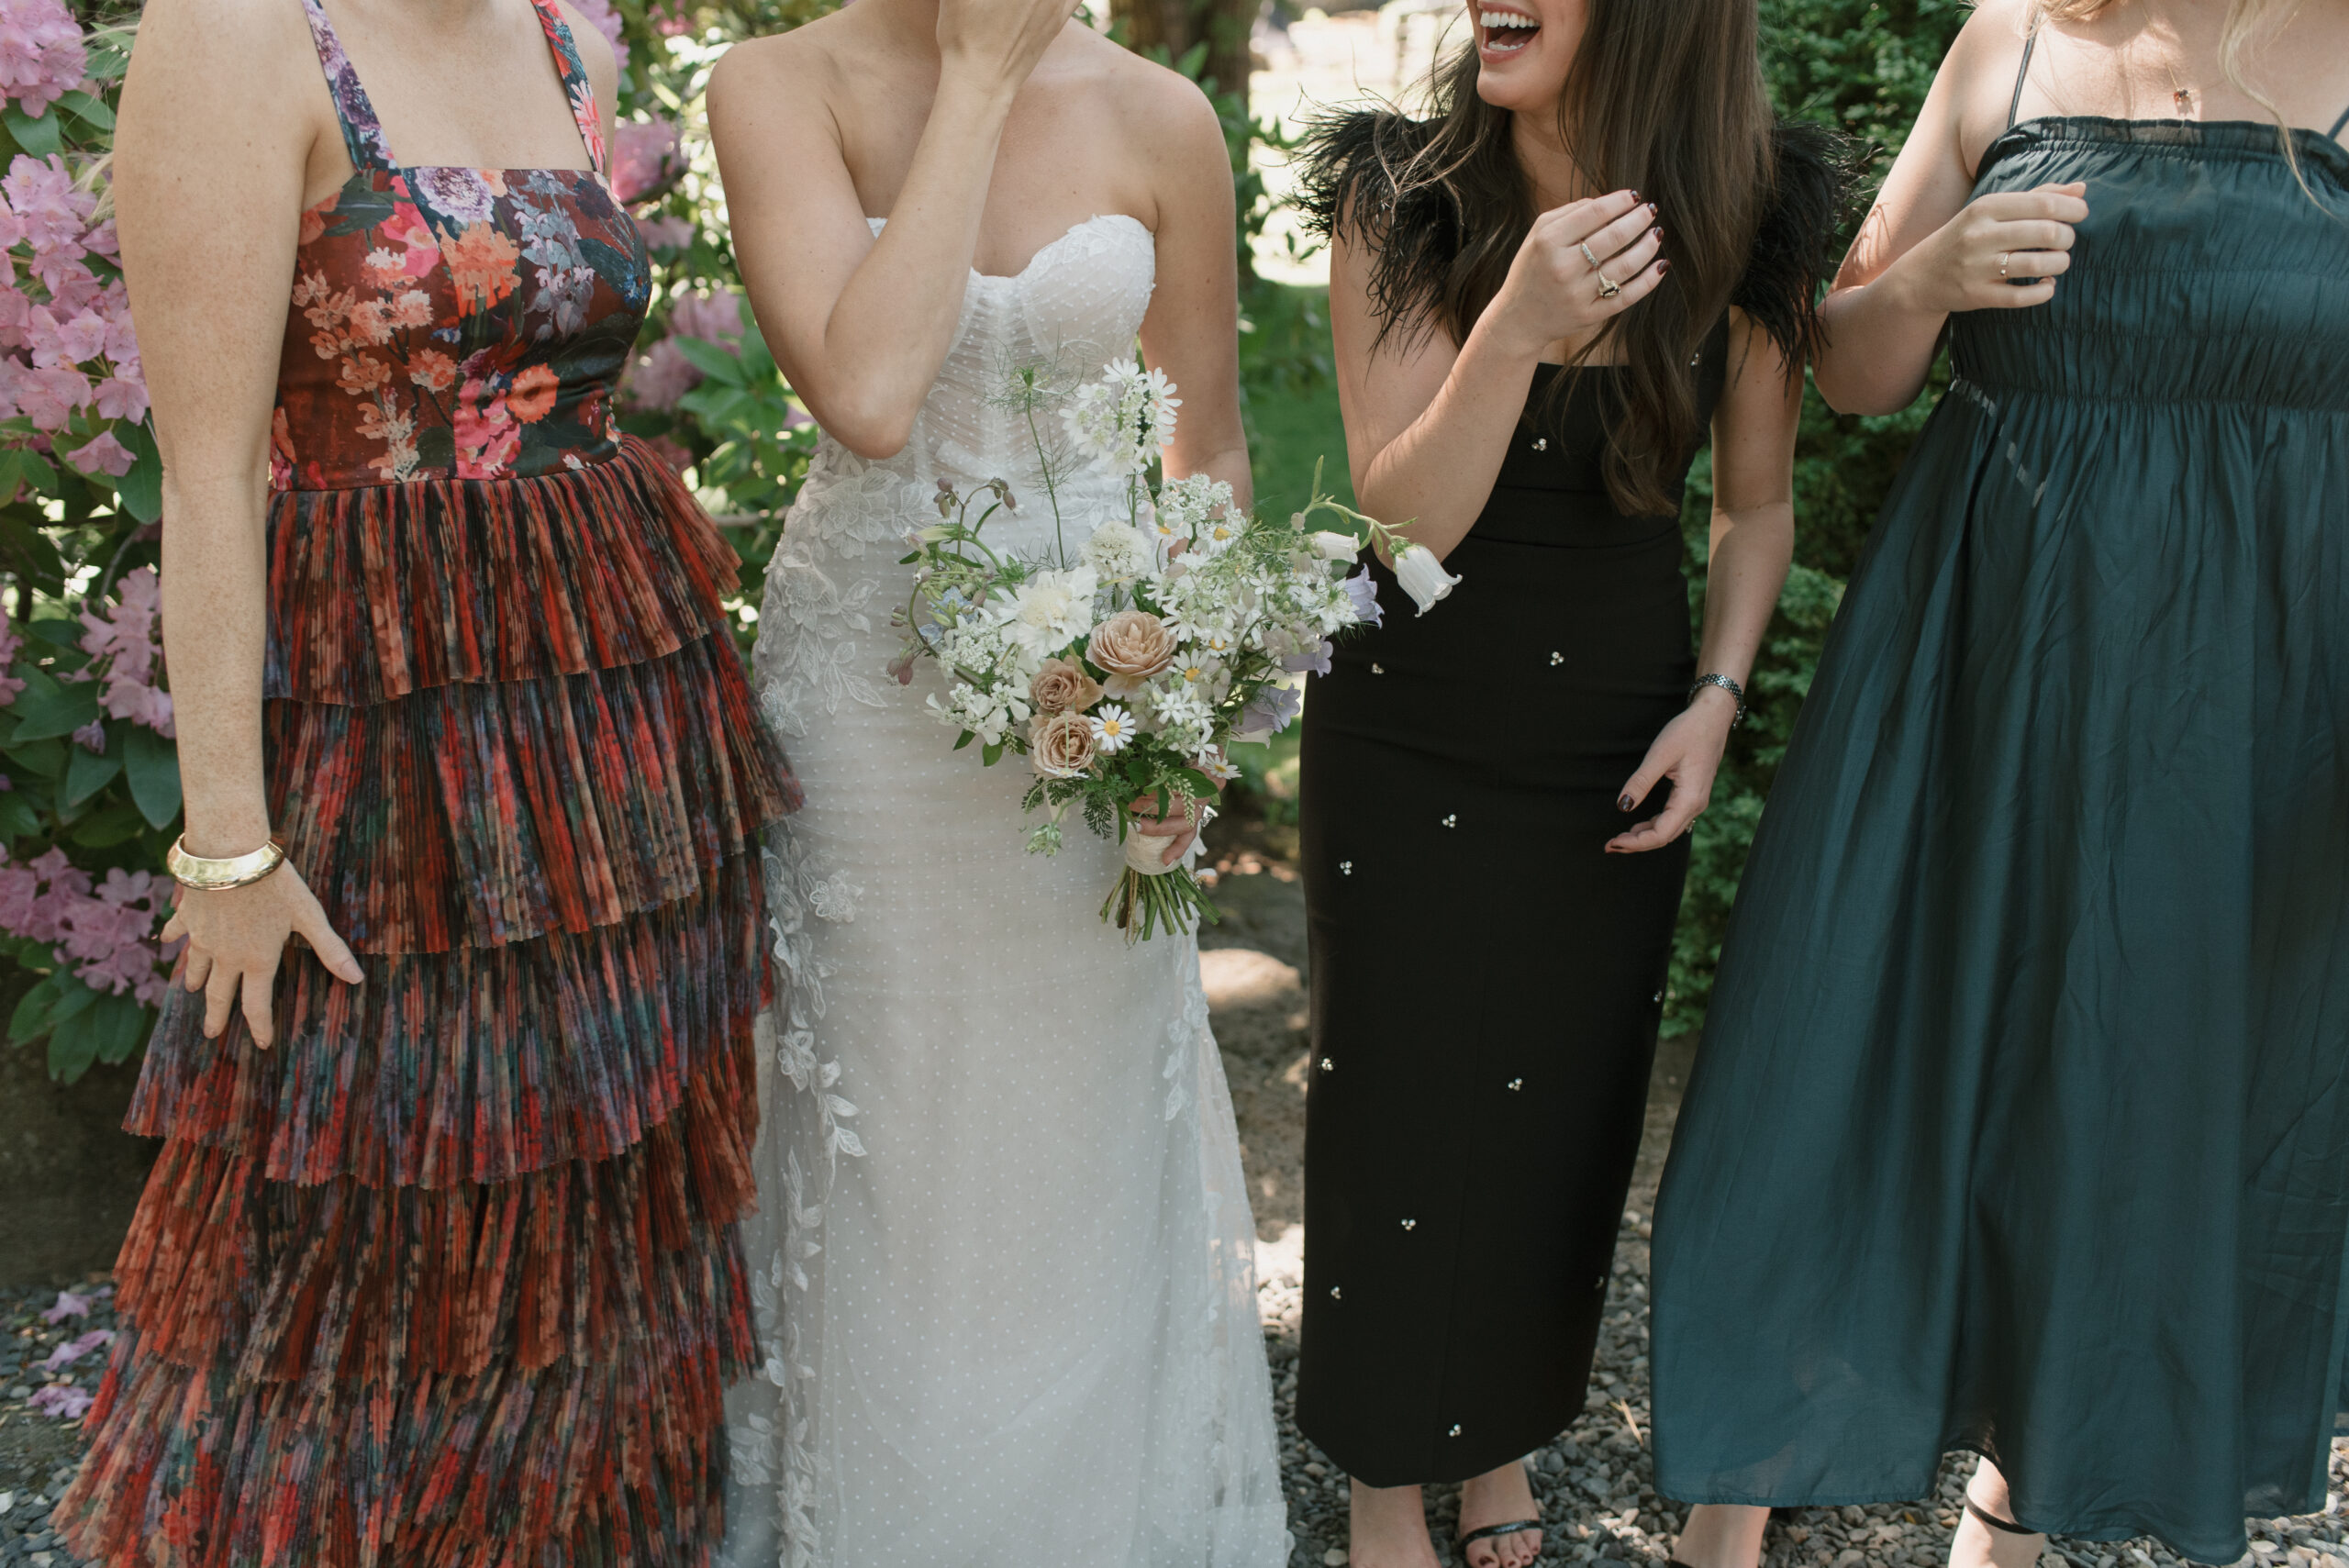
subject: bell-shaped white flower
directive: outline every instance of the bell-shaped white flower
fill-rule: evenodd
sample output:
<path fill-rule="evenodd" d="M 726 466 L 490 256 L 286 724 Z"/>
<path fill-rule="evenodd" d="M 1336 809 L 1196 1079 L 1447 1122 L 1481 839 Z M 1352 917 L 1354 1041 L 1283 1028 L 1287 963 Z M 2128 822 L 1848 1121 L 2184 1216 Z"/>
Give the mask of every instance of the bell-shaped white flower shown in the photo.
<path fill-rule="evenodd" d="M 1313 553 L 1324 561 L 1350 561 L 1358 558 L 1364 545 L 1352 534 L 1330 530 L 1321 530 L 1310 534 L 1308 542 Z"/>
<path fill-rule="evenodd" d="M 1394 572 L 1398 583 L 1416 603 L 1419 616 L 1449 595 L 1450 590 L 1463 579 L 1447 573 L 1434 552 L 1420 545 L 1407 542 L 1396 551 Z"/>

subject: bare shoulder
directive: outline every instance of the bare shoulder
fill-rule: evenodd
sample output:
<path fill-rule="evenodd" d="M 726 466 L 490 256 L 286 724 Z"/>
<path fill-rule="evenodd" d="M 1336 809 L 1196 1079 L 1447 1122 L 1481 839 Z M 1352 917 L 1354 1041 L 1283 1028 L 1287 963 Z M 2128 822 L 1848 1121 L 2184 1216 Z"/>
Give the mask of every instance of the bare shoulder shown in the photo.
<path fill-rule="evenodd" d="M 133 41 L 133 57 L 150 70 L 162 66 L 176 74 L 194 73 L 234 61 L 240 90 L 249 92 L 256 71 L 266 80 L 299 68 L 317 71 L 317 52 L 300 6 L 277 0 L 147 0 Z"/>
<path fill-rule="evenodd" d="M 1221 145 L 1221 128 L 1214 106 L 1198 84 L 1181 73 L 1124 48 L 1078 25 L 1074 29 L 1083 33 L 1085 56 L 1097 61 L 1102 84 L 1110 94 L 1120 117 L 1137 135 L 1183 143 L 1208 138 Z"/>
<path fill-rule="evenodd" d="M 811 93 L 821 98 L 842 82 L 843 51 L 852 47 L 860 28 L 850 6 L 790 30 L 744 40 L 730 47 L 713 69 L 707 91 L 713 112 L 725 113 L 729 105 L 737 112 L 752 104 L 801 104 Z"/>
<path fill-rule="evenodd" d="M 612 44 L 600 28 L 567 0 L 557 0 L 558 8 L 567 26 L 599 104 L 612 105 L 618 87 L 618 65 Z"/>

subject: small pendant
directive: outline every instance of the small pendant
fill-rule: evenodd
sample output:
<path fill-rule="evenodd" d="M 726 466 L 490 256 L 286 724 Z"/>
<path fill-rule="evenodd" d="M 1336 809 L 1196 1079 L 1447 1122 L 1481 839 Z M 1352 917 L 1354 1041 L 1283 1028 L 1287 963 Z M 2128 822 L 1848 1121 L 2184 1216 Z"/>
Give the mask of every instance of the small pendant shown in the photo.
<path fill-rule="evenodd" d="M 2173 95 L 2178 117 L 2185 118 L 2192 118 L 2192 89 L 2184 87 L 2175 89 Z"/>

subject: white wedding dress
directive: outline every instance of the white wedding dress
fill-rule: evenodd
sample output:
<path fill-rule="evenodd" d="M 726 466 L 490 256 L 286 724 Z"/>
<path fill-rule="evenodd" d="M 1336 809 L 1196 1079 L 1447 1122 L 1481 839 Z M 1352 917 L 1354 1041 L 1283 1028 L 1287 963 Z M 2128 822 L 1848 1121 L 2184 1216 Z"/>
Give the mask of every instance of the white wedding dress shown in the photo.
<path fill-rule="evenodd" d="M 1008 480 L 1020 508 L 986 525 L 989 544 L 1040 558 L 1053 549 L 1053 523 L 1025 415 L 1001 397 L 1018 370 L 1042 368 L 1064 385 L 1129 355 L 1154 282 L 1154 240 L 1137 220 L 1118 215 L 1078 224 L 1013 277 L 971 276 L 957 341 L 902 453 L 873 463 L 824 439 L 769 570 L 754 663 L 764 708 L 782 731 L 807 804 L 770 841 L 770 888 L 788 1000 L 770 1034 L 759 1216 L 744 1226 L 767 1368 L 731 1396 L 726 1568 L 1280 1568 L 1288 1557 L 1266 1366 L 1253 1294 L 1253 1235 L 1230 1104 L 1199 984 L 1196 941 L 1163 937 L 1131 948 L 1097 916 L 1121 856 L 1074 821 L 1056 858 L 1025 853 L 1024 761 L 985 769 L 924 706 L 943 684 L 930 660 L 904 687 L 885 673 L 900 644 L 889 618 L 911 590 L 905 536 L 937 519 L 937 484 Z M 1054 475 L 1070 551 L 1125 505 L 1123 482 L 1083 469 Z M 1060 422 L 1051 404 L 1036 415 L 1049 440 Z"/>

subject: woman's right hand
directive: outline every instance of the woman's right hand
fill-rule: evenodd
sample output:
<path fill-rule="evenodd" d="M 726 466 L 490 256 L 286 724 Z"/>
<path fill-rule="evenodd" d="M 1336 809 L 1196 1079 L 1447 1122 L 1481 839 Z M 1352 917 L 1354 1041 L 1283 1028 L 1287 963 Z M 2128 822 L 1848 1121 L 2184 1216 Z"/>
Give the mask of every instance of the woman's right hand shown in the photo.
<path fill-rule="evenodd" d="M 940 0 L 937 37 L 946 74 L 963 73 L 993 87 L 1015 89 L 1025 81 L 1074 12 L 1074 0 Z"/>
<path fill-rule="evenodd" d="M 1495 305 L 1520 348 L 1537 352 L 1562 339 L 1578 348 L 1612 318 L 1654 290 L 1670 266 L 1660 255 L 1662 235 L 1654 205 L 1642 200 L 1635 192 L 1620 191 L 1547 210 L 1536 218 L 1512 262 Z"/>
<path fill-rule="evenodd" d="M 1896 282 L 1898 296 L 1916 312 L 1936 317 L 1975 309 L 2026 307 L 2045 303 L 2054 295 L 2056 279 L 2067 271 L 2076 226 L 2088 217 L 2085 183 L 2043 185 L 2028 191 L 1993 193 L 1972 200 L 1946 223 L 1888 266 L 1881 282 Z"/>
<path fill-rule="evenodd" d="M 273 984 L 290 936 L 302 936 L 334 976 L 353 984 L 362 982 L 364 973 L 294 866 L 289 862 L 259 881 L 237 888 L 204 891 L 181 887 L 175 898 L 175 912 L 161 933 L 166 941 L 187 937 L 177 976 L 188 990 L 206 993 L 205 1037 L 217 1039 L 225 1029 L 241 992 L 242 1011 L 256 1044 L 266 1050 L 273 1041 Z"/>

